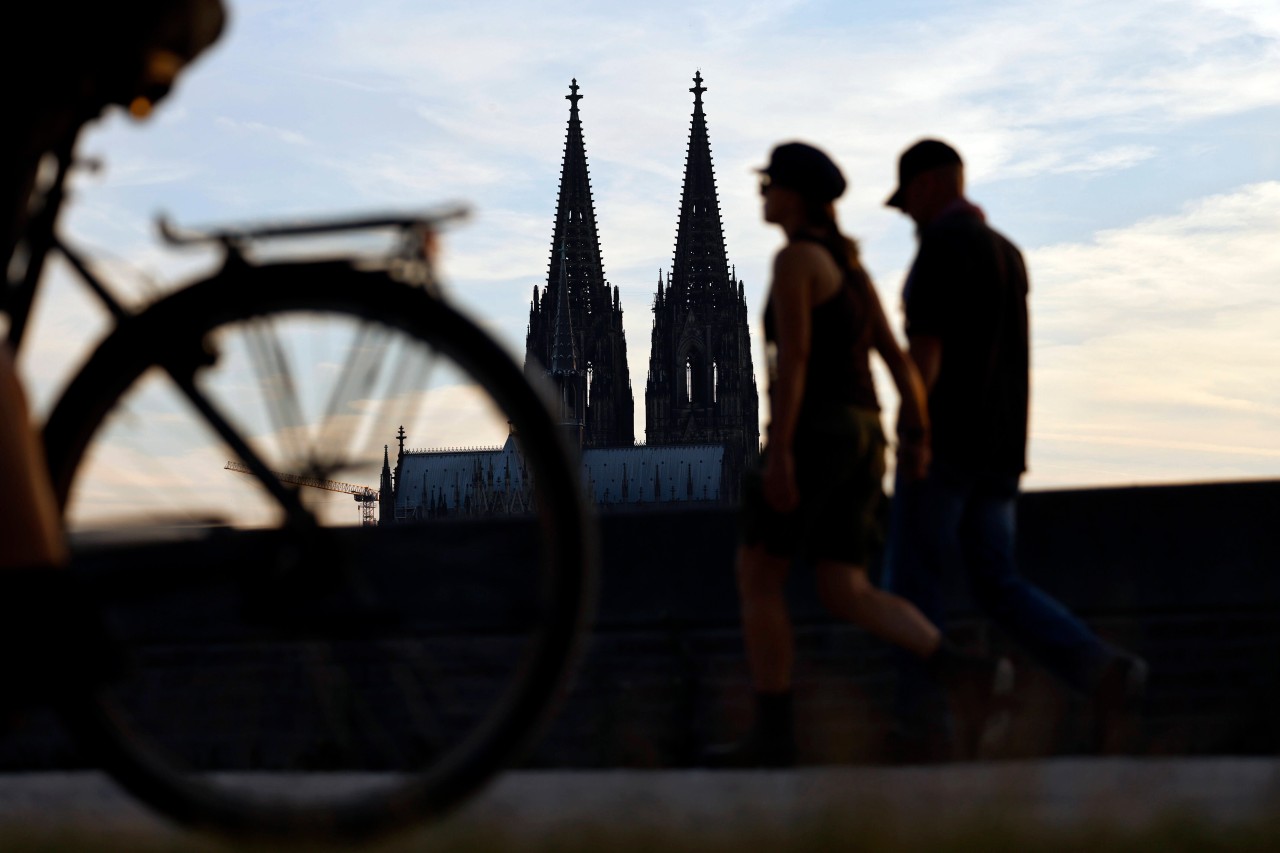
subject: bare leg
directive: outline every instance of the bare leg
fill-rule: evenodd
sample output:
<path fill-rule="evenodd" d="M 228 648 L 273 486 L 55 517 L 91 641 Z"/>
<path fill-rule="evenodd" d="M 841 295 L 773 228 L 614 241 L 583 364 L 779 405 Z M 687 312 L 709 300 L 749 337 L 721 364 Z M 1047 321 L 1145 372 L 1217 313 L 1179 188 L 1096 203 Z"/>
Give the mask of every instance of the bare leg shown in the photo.
<path fill-rule="evenodd" d="M 55 566 L 66 564 L 67 554 L 61 533 L 59 515 L 45 466 L 44 454 L 37 434 L 31 423 L 29 411 L 7 346 L 0 344 L 0 481 L 6 490 L 6 511 L 0 514 L 0 568 Z"/>
<path fill-rule="evenodd" d="M 900 646 L 921 658 L 929 658 L 938 650 L 942 640 L 941 632 L 908 600 L 875 587 L 862 566 L 822 560 L 817 567 L 819 591 L 824 604 L 833 615 L 857 625 L 875 636 Z"/>
<path fill-rule="evenodd" d="M 790 689 L 794 656 L 794 639 L 784 589 L 791 560 L 770 555 L 760 546 L 743 546 L 739 548 L 737 572 L 745 647 L 753 685 L 757 693 L 780 693 Z"/>

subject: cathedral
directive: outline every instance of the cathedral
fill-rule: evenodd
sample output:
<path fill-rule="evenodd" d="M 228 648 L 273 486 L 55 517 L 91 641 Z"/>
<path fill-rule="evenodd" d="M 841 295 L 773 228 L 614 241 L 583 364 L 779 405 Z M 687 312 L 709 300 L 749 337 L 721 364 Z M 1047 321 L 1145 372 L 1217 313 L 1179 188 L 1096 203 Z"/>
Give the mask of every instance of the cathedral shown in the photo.
<path fill-rule="evenodd" d="M 653 305 L 651 348 L 645 394 L 645 445 L 634 443 L 634 409 L 619 291 L 605 279 L 590 183 L 576 79 L 570 83 L 568 126 L 546 279 L 532 289 L 524 370 L 531 377 L 548 377 L 555 392 L 555 416 L 581 451 L 584 481 L 589 497 L 606 509 L 662 503 L 719 504 L 736 502 L 741 474 L 759 453 L 758 397 L 752 364 L 748 317 L 742 286 L 727 259 L 702 96 L 706 92 L 700 72 L 694 76 L 693 109 L 671 270 L 659 274 Z M 527 473 L 511 439 L 501 448 L 453 451 L 407 450 L 401 429 L 395 467 L 385 455 L 380 493 L 383 523 L 423 517 L 522 513 L 528 509 Z"/>

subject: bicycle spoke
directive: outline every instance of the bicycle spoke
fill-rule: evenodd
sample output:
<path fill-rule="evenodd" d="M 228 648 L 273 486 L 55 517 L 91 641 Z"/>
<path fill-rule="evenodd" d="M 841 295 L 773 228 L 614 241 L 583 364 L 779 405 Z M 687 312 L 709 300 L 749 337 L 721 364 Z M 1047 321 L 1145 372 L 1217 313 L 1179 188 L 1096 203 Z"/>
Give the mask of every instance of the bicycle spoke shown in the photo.
<path fill-rule="evenodd" d="M 324 472 L 336 472 L 370 461 L 353 458 L 355 447 L 354 439 L 360 427 L 355 405 L 358 399 L 372 394 L 376 388 L 388 336 L 385 330 L 370 323 L 361 323 L 342 365 L 341 372 L 330 393 L 311 452 L 314 461 Z"/>
<path fill-rule="evenodd" d="M 389 435 L 378 430 L 390 430 L 403 425 L 416 423 L 416 414 L 425 406 L 425 396 L 441 360 L 428 349 L 401 347 L 391 366 L 384 370 L 388 383 L 376 400 L 370 401 L 371 409 L 367 422 L 374 427 L 365 438 L 362 456 L 377 458 Z"/>
<path fill-rule="evenodd" d="M 304 451 L 304 437 L 307 426 L 288 359 L 271 320 L 260 319 L 249 322 L 246 336 L 249 353 L 257 379 L 257 386 L 266 408 L 281 450 L 281 467 L 290 472 L 304 473 L 307 455 Z"/>

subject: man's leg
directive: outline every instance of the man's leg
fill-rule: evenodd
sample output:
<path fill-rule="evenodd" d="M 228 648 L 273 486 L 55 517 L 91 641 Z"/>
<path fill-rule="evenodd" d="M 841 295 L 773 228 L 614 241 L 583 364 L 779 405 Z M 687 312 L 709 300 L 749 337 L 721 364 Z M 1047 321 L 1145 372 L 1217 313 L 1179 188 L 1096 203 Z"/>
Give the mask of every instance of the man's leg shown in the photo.
<path fill-rule="evenodd" d="M 956 555 L 956 537 L 963 505 L 963 494 L 932 477 L 916 482 L 897 481 L 891 508 L 888 536 L 882 562 L 882 588 L 911 602 L 931 623 L 944 628 L 943 576 L 951 554 Z M 895 701 L 895 751 L 899 760 L 943 760 L 953 756 L 953 728 L 943 687 L 919 658 L 903 650 L 895 651 L 898 679 Z"/>
<path fill-rule="evenodd" d="M 978 482 L 970 499 L 960 526 L 959 539 L 972 591 L 979 605 L 1001 629 L 1033 655 L 1039 662 L 1074 688 L 1086 694 L 1094 692 L 1105 667 L 1117 654 L 1062 604 L 1023 578 L 1017 571 L 1015 562 L 1017 477 L 983 478 Z"/>
<path fill-rule="evenodd" d="M 959 525 L 960 515 L 958 506 L 947 508 L 951 501 L 939 485 L 928 480 L 904 482 L 900 476 L 896 482 L 890 512 L 888 533 L 882 558 L 881 587 L 909 600 L 934 624 L 940 624 L 943 615 L 944 605 L 941 585 L 946 547 L 944 540 L 953 538 Z"/>

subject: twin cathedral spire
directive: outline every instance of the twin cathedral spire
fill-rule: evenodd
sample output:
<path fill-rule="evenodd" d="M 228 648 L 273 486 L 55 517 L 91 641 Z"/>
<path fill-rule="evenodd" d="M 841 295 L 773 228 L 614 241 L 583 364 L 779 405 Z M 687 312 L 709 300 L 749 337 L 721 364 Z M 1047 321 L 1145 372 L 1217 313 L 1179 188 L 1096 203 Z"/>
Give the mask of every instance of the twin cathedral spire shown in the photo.
<path fill-rule="evenodd" d="M 654 301 L 650 359 L 645 395 L 645 437 L 648 445 L 723 445 L 728 483 L 759 450 L 758 399 L 752 366 L 748 319 L 742 285 L 728 264 L 702 96 L 706 90 L 699 72 L 694 78 L 694 105 L 672 265 L 664 280 L 661 272 Z M 634 409 L 618 288 L 610 287 L 604 276 L 578 103 L 582 98 L 575 78 L 570 87 L 570 111 L 546 284 L 534 288 L 526 344 L 525 372 L 550 376 L 558 389 L 562 424 L 587 448 L 630 447 L 634 442 Z"/>
<path fill-rule="evenodd" d="M 571 106 L 547 277 L 541 292 L 535 285 L 526 342 L 526 373 L 550 373 L 562 392 L 562 418 L 567 428 L 576 431 L 583 447 L 629 446 L 634 442 L 633 405 L 618 291 L 605 281 L 578 105 L 581 96 L 575 78 L 568 98 Z"/>
<path fill-rule="evenodd" d="M 597 507 L 721 504 L 736 502 L 742 471 L 758 455 L 758 404 L 743 288 L 727 261 L 702 95 L 706 91 L 700 73 L 694 77 L 694 104 L 672 266 L 659 279 L 652 307 L 651 351 L 645 393 L 645 446 L 635 445 L 634 405 L 619 292 L 605 278 L 588 171 L 576 80 L 571 83 L 569 116 L 555 220 L 545 280 L 533 289 L 526 343 L 525 373 L 550 379 L 557 393 L 559 422 L 581 448 L 583 486 Z M 380 524 L 427 518 L 521 514 L 529 510 L 532 495 L 516 441 L 491 449 L 405 451 L 403 429 L 393 478 L 388 454 L 384 454 Z"/>

